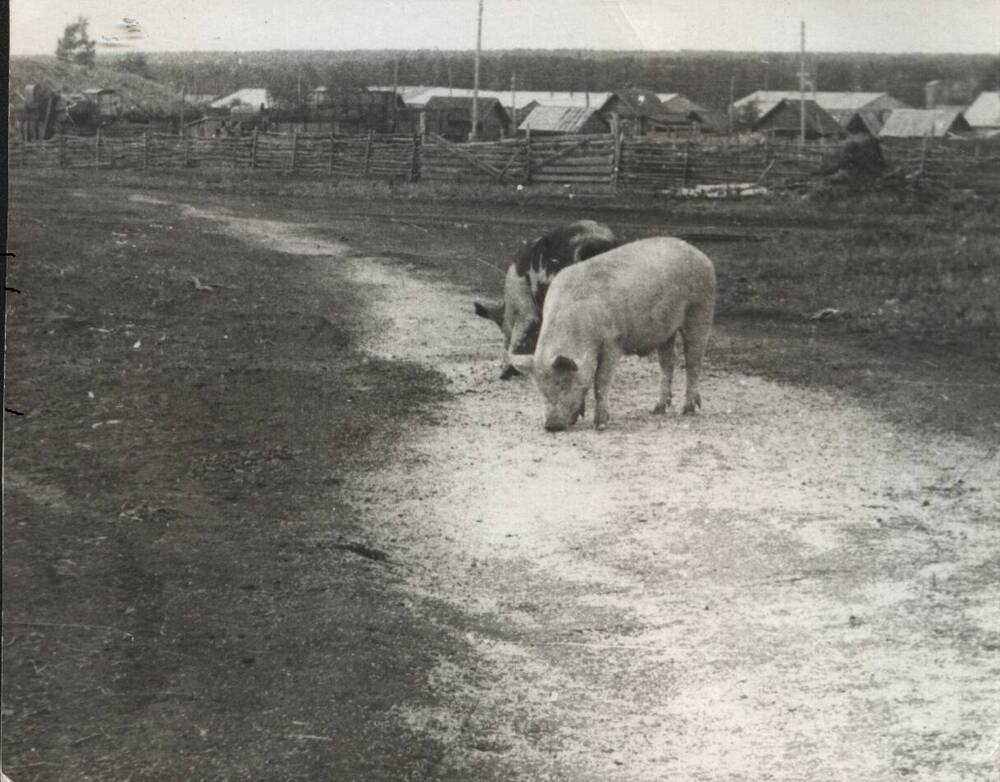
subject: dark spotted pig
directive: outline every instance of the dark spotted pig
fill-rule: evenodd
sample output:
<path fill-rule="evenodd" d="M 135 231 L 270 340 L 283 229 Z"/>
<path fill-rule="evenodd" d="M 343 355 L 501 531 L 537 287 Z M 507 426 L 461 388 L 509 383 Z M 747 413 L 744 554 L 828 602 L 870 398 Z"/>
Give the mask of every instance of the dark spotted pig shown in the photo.
<path fill-rule="evenodd" d="M 541 330 L 533 356 L 509 356 L 510 363 L 520 372 L 531 372 L 546 401 L 545 429 L 552 431 L 564 430 L 583 414 L 586 392 L 593 386 L 595 402 L 594 426 L 602 429 L 609 419 L 607 399 L 615 366 L 622 355 L 645 355 L 657 351 L 662 372 L 659 399 L 652 412 L 663 414 L 671 403 L 675 336 L 682 334 L 686 365 L 685 414 L 693 414 L 701 402 L 698 384 L 702 361 L 714 316 L 715 276 L 712 262 L 702 252 L 679 239 L 660 237 L 629 243 L 584 263 L 563 270 L 552 283 L 546 300 Z"/>
<path fill-rule="evenodd" d="M 619 245 L 615 236 L 608 226 L 589 220 L 581 220 L 559 228 L 525 245 L 506 272 L 503 300 L 496 302 L 474 302 L 476 315 L 495 321 L 504 333 L 504 354 L 529 354 L 534 351 L 541 323 L 544 301 L 550 284 L 559 271 L 568 266 L 593 257 Z M 517 372 L 505 361 L 501 379 L 508 379 Z"/>

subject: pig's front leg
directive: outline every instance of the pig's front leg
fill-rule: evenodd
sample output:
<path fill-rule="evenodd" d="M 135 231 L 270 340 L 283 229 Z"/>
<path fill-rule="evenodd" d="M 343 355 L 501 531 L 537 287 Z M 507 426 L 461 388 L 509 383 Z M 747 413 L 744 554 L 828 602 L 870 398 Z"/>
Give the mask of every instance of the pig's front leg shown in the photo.
<path fill-rule="evenodd" d="M 605 428 L 610 418 L 607 405 L 607 399 L 612 379 L 613 373 L 621 354 L 617 350 L 605 347 L 601 350 L 595 375 L 594 386 L 595 405 L 594 424 L 597 429 Z"/>
<path fill-rule="evenodd" d="M 672 386 L 675 358 L 675 334 L 658 347 L 658 359 L 661 370 L 660 395 L 659 400 L 652 412 L 656 414 L 665 414 L 667 409 L 672 403 Z"/>

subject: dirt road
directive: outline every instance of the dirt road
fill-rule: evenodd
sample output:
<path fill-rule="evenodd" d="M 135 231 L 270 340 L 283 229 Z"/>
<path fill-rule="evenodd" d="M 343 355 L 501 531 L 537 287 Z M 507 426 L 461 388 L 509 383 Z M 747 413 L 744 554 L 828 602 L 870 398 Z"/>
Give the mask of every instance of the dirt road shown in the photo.
<path fill-rule="evenodd" d="M 982 443 L 902 430 L 832 393 L 790 387 L 712 369 L 710 349 L 702 416 L 649 416 L 656 392 L 656 362 L 627 360 L 618 374 L 611 403 L 612 426 L 598 434 L 586 423 L 558 436 L 542 431 L 540 398 L 528 382 L 497 383 L 499 333 L 471 313 L 470 292 L 396 261 L 353 256 L 346 245 L 317 239 L 309 228 L 190 209 L 209 228 L 281 251 L 321 256 L 362 287 L 374 322 L 366 348 L 376 357 L 419 362 L 446 375 L 450 394 L 436 424 L 416 425 L 380 473 L 354 476 L 350 501 L 403 573 L 403 591 L 414 604 L 443 602 L 464 613 L 476 664 L 460 667 L 443 660 L 430 676 L 440 707 L 397 705 L 398 718 L 408 729 L 440 741 L 448 748 L 435 775 L 465 779 L 732 779 L 955 780 L 1000 779 L 1000 456 Z"/>

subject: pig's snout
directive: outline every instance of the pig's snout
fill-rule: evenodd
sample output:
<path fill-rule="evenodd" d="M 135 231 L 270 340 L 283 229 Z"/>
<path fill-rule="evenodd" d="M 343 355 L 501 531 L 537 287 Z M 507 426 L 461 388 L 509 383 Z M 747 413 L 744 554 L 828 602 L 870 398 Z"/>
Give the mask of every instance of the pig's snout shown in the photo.
<path fill-rule="evenodd" d="M 546 416 L 544 427 L 547 431 L 553 432 L 562 431 L 575 424 L 578 419 L 584 415 L 585 405 L 583 403 L 570 415 L 563 415 L 562 411 L 558 411 L 550 413 Z"/>

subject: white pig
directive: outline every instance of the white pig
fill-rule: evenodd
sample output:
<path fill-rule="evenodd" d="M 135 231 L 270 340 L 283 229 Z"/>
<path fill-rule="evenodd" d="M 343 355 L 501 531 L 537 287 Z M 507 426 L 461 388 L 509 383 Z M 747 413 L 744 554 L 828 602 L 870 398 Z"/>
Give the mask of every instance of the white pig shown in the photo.
<path fill-rule="evenodd" d="M 662 372 L 659 400 L 652 412 L 662 414 L 671 403 L 675 335 L 682 334 L 686 368 L 684 414 L 693 414 L 701 404 L 698 380 L 714 314 L 715 274 L 711 259 L 692 246 L 676 238 L 658 237 L 637 241 L 607 252 L 583 264 L 570 266 L 557 274 L 546 296 L 540 333 L 534 355 L 509 355 L 508 360 L 519 372 L 532 373 L 546 402 L 545 428 L 550 431 L 563 430 L 583 414 L 586 393 L 593 385 L 595 402 L 594 426 L 602 429 L 609 420 L 607 399 L 615 366 L 622 355 L 647 355 L 656 349 Z"/>

